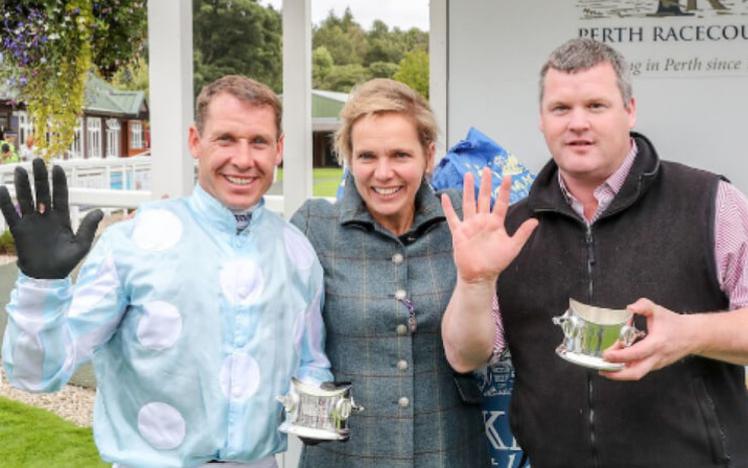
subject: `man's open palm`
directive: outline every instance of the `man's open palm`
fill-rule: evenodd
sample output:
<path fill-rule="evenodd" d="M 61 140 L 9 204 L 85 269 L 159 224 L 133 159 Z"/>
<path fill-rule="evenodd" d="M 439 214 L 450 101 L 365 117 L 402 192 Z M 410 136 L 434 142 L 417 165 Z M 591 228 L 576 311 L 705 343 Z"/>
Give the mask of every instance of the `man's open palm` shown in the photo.
<path fill-rule="evenodd" d="M 475 199 L 473 175 L 469 173 L 465 175 L 463 196 L 463 220 L 460 221 L 447 195 L 442 195 L 442 204 L 452 236 L 455 262 L 460 279 L 469 282 L 495 280 L 502 271 L 513 261 L 529 238 L 538 223 L 535 219 L 526 220 L 513 235 L 509 236 L 504 227 L 506 213 L 509 205 L 511 177 L 504 177 L 493 211 L 490 206 L 491 172 L 484 167 L 477 203 Z"/>

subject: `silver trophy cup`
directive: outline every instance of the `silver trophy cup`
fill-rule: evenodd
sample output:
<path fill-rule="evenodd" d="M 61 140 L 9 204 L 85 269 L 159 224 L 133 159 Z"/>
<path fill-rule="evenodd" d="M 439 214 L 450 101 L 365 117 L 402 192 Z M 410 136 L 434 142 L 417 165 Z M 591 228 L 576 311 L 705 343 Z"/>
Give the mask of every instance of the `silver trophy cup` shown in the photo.
<path fill-rule="evenodd" d="M 564 341 L 557 347 L 556 352 L 560 357 L 568 361 L 585 367 L 608 371 L 617 371 L 624 368 L 623 363 L 611 363 L 604 360 L 602 356 L 603 351 L 618 341 L 624 346 L 631 346 L 637 339 L 647 335 L 629 324 L 633 315 L 631 311 L 588 306 L 570 298 L 569 308 L 563 315 L 553 318 L 553 323 L 561 327 L 564 334 Z"/>
<path fill-rule="evenodd" d="M 352 413 L 363 411 L 363 407 L 356 404 L 350 394 L 351 385 L 347 384 L 319 387 L 307 384 L 293 377 L 291 387 L 288 394 L 276 398 L 283 404 L 285 411 L 285 420 L 278 429 L 283 432 L 301 437 L 322 440 L 344 440 L 348 439 L 350 432 L 347 421 Z"/>

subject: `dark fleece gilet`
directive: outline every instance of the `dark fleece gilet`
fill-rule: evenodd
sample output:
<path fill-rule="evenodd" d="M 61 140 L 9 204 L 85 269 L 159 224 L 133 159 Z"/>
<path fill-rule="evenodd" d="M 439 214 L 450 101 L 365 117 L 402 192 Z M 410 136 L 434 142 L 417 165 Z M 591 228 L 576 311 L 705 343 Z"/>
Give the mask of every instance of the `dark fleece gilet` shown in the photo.
<path fill-rule="evenodd" d="M 718 285 L 714 254 L 714 211 L 719 176 L 671 162 L 660 161 L 651 143 L 642 135 L 632 134 L 639 150 L 629 176 L 609 207 L 589 229 L 566 201 L 557 181 L 557 167 L 552 161 L 540 172 L 528 198 L 511 208 L 506 222 L 511 233 L 528 217 L 537 217 L 541 222 L 521 254 L 499 278 L 498 295 L 516 376 L 510 416 L 512 430 L 535 467 L 748 467 L 748 403 L 744 367 L 692 356 L 650 374 L 637 382 L 616 382 L 599 376 L 597 372 L 564 361 L 553 352 L 562 341 L 562 330 L 550 320 L 567 309 L 569 297 L 602 307 L 623 308 L 643 296 L 678 313 L 718 311 L 728 308 L 728 300 Z"/>

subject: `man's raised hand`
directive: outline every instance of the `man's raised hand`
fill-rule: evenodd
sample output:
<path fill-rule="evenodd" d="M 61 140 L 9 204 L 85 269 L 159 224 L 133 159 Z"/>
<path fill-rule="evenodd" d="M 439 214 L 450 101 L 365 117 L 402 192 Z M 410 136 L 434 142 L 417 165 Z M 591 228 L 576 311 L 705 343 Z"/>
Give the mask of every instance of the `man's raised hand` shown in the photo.
<path fill-rule="evenodd" d="M 0 186 L 0 208 L 15 240 L 19 269 L 27 276 L 39 279 L 59 279 L 67 277 L 77 264 L 89 251 L 98 225 L 104 214 L 99 210 L 94 210 L 86 215 L 80 224 L 77 234 L 72 233 L 68 204 L 68 193 L 65 173 L 61 167 L 55 165 L 52 170 L 53 192 L 51 197 L 46 166 L 42 159 L 37 158 L 32 162 L 36 196 L 35 204 L 26 170 L 19 166 L 15 168 L 14 179 L 16 195 L 21 212 L 20 216 L 14 207 L 6 186 Z"/>
<path fill-rule="evenodd" d="M 493 210 L 490 207 L 491 183 L 491 171 L 485 167 L 482 172 L 481 182 L 477 205 L 475 200 L 473 174 L 469 173 L 465 174 L 463 197 L 463 221 L 459 219 L 447 195 L 442 195 L 442 205 L 452 236 L 455 263 L 461 280 L 471 283 L 490 280 L 495 281 L 498 276 L 517 256 L 539 222 L 534 219 L 528 219 L 519 227 L 513 236 L 509 236 L 505 229 L 505 218 L 509 204 L 511 177 L 504 177 Z"/>

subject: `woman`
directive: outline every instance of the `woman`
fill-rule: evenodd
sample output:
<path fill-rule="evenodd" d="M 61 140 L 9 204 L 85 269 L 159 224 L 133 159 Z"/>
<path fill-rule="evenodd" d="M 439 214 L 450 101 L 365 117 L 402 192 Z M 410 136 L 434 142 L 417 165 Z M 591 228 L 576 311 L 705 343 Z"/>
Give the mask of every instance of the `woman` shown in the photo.
<path fill-rule="evenodd" d="M 480 467 L 489 465 L 477 388 L 473 380 L 455 375 L 445 359 L 439 324 L 454 287 L 455 276 L 450 233 L 439 200 L 426 181 L 433 165 L 437 130 L 433 115 L 426 101 L 406 85 L 391 80 L 375 79 L 356 88 L 341 112 L 342 126 L 336 135 L 336 150 L 350 170 L 342 200 L 335 205 L 319 199 L 306 202 L 292 219 L 313 244 L 325 271 L 325 302 L 323 314 L 327 332 L 326 349 L 337 381 L 352 381 L 354 399 L 366 409 L 350 418 L 351 438 L 347 443 L 327 443 L 305 448 L 301 460 L 301 467 L 354 467 L 369 466 L 396 467 Z M 452 194 L 454 206 L 460 206 L 458 194 Z"/>

